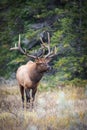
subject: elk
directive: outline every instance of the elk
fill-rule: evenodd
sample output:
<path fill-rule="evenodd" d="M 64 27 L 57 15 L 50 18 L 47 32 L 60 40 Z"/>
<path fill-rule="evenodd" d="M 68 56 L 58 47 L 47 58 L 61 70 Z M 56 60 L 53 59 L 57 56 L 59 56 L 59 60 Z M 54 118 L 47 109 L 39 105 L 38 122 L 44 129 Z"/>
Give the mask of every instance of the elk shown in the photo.
<path fill-rule="evenodd" d="M 31 98 L 30 94 L 30 90 L 32 90 L 32 106 L 33 108 L 33 104 L 35 97 L 35 95 L 37 91 L 37 87 L 41 79 L 45 72 L 47 72 L 51 68 L 48 64 L 51 59 L 56 53 L 56 48 L 52 49 L 54 50 L 50 49 L 50 37 L 48 32 L 48 43 L 46 46 L 46 42 L 45 44 L 40 36 L 41 43 L 41 47 L 43 51 L 42 55 L 40 56 L 30 55 L 30 54 L 25 51 L 27 50 L 22 49 L 20 41 L 20 33 L 19 36 L 18 46 L 14 45 L 16 46 L 9 49 L 12 50 L 18 50 L 25 55 L 30 58 L 33 58 L 34 59 L 34 63 L 33 61 L 28 61 L 26 64 L 19 67 L 16 73 L 16 78 L 18 82 L 20 89 L 22 101 L 23 107 L 24 109 L 24 92 L 25 90 L 26 98 L 26 104 L 29 104 L 25 106 L 28 106 L 30 104 Z M 47 49 L 48 50 L 46 55 L 44 55 L 44 49 Z"/>

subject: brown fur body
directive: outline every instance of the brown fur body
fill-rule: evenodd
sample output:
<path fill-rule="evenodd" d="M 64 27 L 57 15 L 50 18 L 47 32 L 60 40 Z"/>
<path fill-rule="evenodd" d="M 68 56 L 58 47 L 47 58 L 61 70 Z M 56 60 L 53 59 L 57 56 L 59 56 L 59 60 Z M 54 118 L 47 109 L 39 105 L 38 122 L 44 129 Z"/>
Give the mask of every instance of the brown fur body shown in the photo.
<path fill-rule="evenodd" d="M 22 65 L 17 71 L 17 74 L 16 75 L 19 85 L 24 86 L 25 90 L 27 88 L 31 88 L 31 89 L 37 86 L 37 84 L 42 77 L 43 73 L 40 74 L 37 70 L 36 67 L 36 63 L 29 61 L 26 65 Z"/>
<path fill-rule="evenodd" d="M 39 82 L 41 79 L 44 73 L 45 72 L 50 68 L 47 62 L 49 61 L 45 59 L 41 59 L 35 62 L 29 61 L 27 64 L 23 65 L 22 66 L 18 68 L 16 75 L 17 80 L 20 87 L 21 94 L 23 103 L 24 104 L 24 91 L 25 89 L 26 97 L 27 102 L 30 102 L 30 89 L 32 89 L 32 97 L 34 102 L 34 100 L 35 94 L 37 90 L 37 85 L 38 87 Z M 22 106 L 24 107 L 24 105 Z"/>

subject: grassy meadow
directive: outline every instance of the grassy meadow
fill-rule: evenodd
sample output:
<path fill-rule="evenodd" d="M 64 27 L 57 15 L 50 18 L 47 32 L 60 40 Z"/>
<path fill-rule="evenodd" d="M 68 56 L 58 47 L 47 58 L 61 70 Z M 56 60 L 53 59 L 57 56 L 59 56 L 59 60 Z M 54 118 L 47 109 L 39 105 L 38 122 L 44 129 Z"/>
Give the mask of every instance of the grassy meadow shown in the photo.
<path fill-rule="evenodd" d="M 87 130 L 87 88 L 85 87 L 79 87 L 71 86 L 67 85 L 61 88 L 62 87 L 58 86 L 54 89 L 44 90 L 42 90 L 42 83 L 44 88 L 45 86 L 46 88 L 46 84 L 41 82 L 38 88 L 38 92 L 36 93 L 36 97 L 33 109 L 29 108 L 29 109 L 24 108 L 24 110 L 22 107 L 21 98 L 18 86 L 17 85 L 10 87 L 9 86 L 5 84 L 5 85 L 0 86 L 0 130 Z"/>

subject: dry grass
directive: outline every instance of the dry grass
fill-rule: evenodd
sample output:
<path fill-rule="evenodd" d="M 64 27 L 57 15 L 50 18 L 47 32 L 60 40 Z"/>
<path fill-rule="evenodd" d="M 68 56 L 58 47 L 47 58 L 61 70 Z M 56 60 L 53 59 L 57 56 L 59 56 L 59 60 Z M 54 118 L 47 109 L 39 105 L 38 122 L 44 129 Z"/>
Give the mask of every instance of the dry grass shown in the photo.
<path fill-rule="evenodd" d="M 20 95 L 18 88 L 16 87 L 18 86 L 10 87 L 5 86 L 0 89 L 0 130 L 43 130 L 87 130 L 87 124 L 86 126 L 87 118 L 87 96 L 85 93 L 85 89 L 83 88 L 76 88 L 74 87 L 72 88 L 68 86 L 64 88 L 63 89 L 63 90 L 58 89 L 51 91 L 44 92 L 40 92 L 38 91 L 36 95 L 35 106 L 33 110 L 29 109 L 28 110 L 24 109 L 23 111 L 22 107 Z"/>

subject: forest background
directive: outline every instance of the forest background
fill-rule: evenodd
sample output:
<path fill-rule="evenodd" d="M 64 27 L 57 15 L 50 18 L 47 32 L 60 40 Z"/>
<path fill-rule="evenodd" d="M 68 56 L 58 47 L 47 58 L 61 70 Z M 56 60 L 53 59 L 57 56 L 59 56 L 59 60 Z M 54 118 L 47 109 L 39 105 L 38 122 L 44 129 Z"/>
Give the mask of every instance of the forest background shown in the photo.
<path fill-rule="evenodd" d="M 29 59 L 18 52 L 17 51 L 11 52 L 9 51 L 10 47 L 14 46 L 18 41 L 18 35 L 21 34 L 21 39 L 22 47 L 25 47 L 31 54 L 37 52 L 40 47 L 40 37 L 41 35 L 45 43 L 46 41 L 47 43 L 47 38 L 46 33 L 49 32 L 51 37 L 51 43 L 52 47 L 56 46 L 57 48 L 58 53 L 57 54 L 51 62 L 51 66 L 53 66 L 53 70 L 44 77 L 44 81 L 45 80 L 52 82 L 52 87 L 57 85 L 58 81 L 64 83 L 69 83 L 77 85 L 85 86 L 86 85 L 87 77 L 87 1 L 83 0 L 29 0 L 4 0 L 0 2 L 0 76 L 3 77 L 7 79 L 13 75 L 16 71 L 19 66 L 26 63 Z"/>

